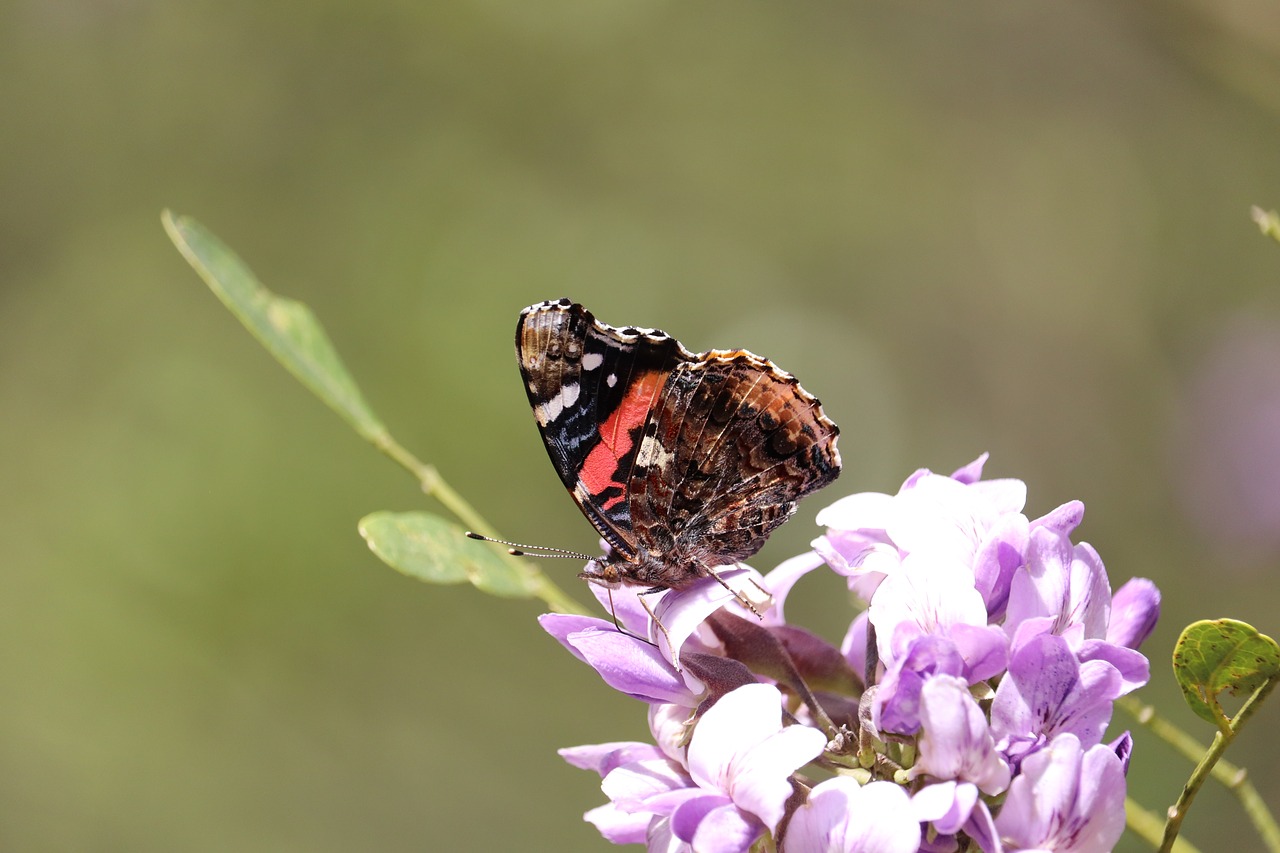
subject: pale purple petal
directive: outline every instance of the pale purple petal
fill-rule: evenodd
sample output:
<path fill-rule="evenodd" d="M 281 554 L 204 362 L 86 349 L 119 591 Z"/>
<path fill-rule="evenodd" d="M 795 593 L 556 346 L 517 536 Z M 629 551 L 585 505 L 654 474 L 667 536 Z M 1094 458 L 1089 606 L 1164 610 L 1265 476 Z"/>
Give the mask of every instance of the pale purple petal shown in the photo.
<path fill-rule="evenodd" d="M 648 828 L 654 816 L 645 812 L 625 813 L 612 804 L 606 804 L 584 813 L 584 820 L 593 824 L 605 839 L 616 845 L 646 843 Z"/>
<path fill-rule="evenodd" d="M 991 708 L 991 727 L 997 738 L 1018 739 L 1034 739 L 1042 735 L 1050 737 L 1061 732 L 1070 732 L 1089 745 L 1098 743 L 1111 715 L 1113 702 L 1123 690 L 1123 683 L 1115 667 L 1103 660 L 1079 663 L 1063 639 L 1051 634 L 1042 634 L 1029 642 L 1013 655 L 1009 671 L 997 689 Z"/>
<path fill-rule="evenodd" d="M 602 781 L 601 789 L 619 809 L 629 813 L 638 811 L 653 812 L 651 804 L 663 796 L 674 792 L 683 795 L 698 792 L 692 785 L 692 781 L 679 765 L 664 758 L 655 758 L 622 765 L 611 771 Z"/>
<path fill-rule="evenodd" d="M 609 686 L 632 697 L 648 702 L 674 703 L 694 707 L 700 700 L 701 684 L 696 694 L 688 682 L 692 679 L 675 670 L 659 649 L 634 637 L 611 630 L 592 629 L 567 636 L 566 640 Z"/>
<path fill-rule="evenodd" d="M 726 793 L 739 806 L 758 817 L 772 830 L 782 817 L 785 803 L 791 793 L 790 774 L 819 755 L 826 744 L 826 736 L 814 729 L 799 725 L 783 728 L 781 695 L 777 688 L 764 683 L 741 686 L 727 694 L 701 716 L 686 754 L 690 773 L 701 787 Z"/>
<path fill-rule="evenodd" d="M 1110 621 L 1107 628 L 1106 638 L 1108 642 L 1136 650 L 1153 630 L 1159 617 L 1161 598 L 1159 590 L 1152 581 L 1144 578 L 1133 578 L 1124 584 L 1112 597 Z"/>
<path fill-rule="evenodd" d="M 990 510 L 997 514 L 1020 513 L 1026 505 L 1027 488 L 1024 481 L 1012 478 L 977 481 L 970 486 L 975 495 L 979 496 L 987 503 Z"/>
<path fill-rule="evenodd" d="M 1002 614 L 1008 598 L 1010 586 L 1014 572 L 1025 563 L 1029 534 L 1029 527 L 1026 517 L 1019 513 L 1010 513 L 996 519 L 981 542 L 974 556 L 973 569 L 975 586 L 983 596 L 990 616 L 994 618 Z"/>
<path fill-rule="evenodd" d="M 1150 664 L 1146 657 L 1132 648 L 1100 640 L 1086 640 L 1075 652 L 1082 662 L 1093 660 L 1102 660 L 1108 662 L 1118 670 L 1123 682 L 1122 696 L 1143 686 L 1150 680 Z"/>
<path fill-rule="evenodd" d="M 603 609 L 626 630 L 637 635 L 643 635 L 647 632 L 650 619 L 648 613 L 640 602 L 640 595 L 644 593 L 644 587 L 623 584 L 611 585 L 600 583 L 589 583 L 588 587 Z M 650 595 L 650 604 L 654 603 L 655 596 Z"/>
<path fill-rule="evenodd" d="M 926 775 L 941 780 L 971 781 L 987 794 L 999 794 L 1009 784 L 1010 769 L 997 752 L 983 712 L 969 692 L 963 679 L 947 676 L 937 676 L 925 682 L 920 695 L 923 732 L 919 740 L 920 761 L 911 770 L 912 777 Z"/>
<path fill-rule="evenodd" d="M 1098 745 L 1084 751 L 1075 735 L 1061 734 L 1045 748 L 1024 760 L 1021 774 L 1012 783 L 996 824 L 1007 851 L 1051 850 L 1063 853 L 1109 853 L 1120 838 L 1125 824 L 1124 800 L 1125 784 L 1120 759 L 1106 746 Z"/>
<path fill-rule="evenodd" d="M 895 655 L 890 642 L 901 623 L 915 624 L 924 634 L 945 633 L 945 629 L 956 624 L 987 625 L 987 610 L 981 596 L 973 586 L 973 579 L 966 566 L 958 562 L 912 555 L 903 560 L 902 570 L 886 579 L 877 590 L 869 610 L 871 623 L 876 627 L 879 652 L 885 663 L 891 663 Z"/>
<path fill-rule="evenodd" d="M 734 808 L 731 799 L 720 793 L 701 790 L 696 795 L 684 799 L 670 812 L 672 832 L 680 839 L 687 842 L 692 842 L 700 822 L 713 811 L 725 807 Z"/>
<path fill-rule="evenodd" d="M 893 496 L 874 492 L 865 492 L 844 497 L 818 512 L 815 522 L 820 526 L 844 531 L 863 530 L 882 531 L 886 529 L 894 512 Z"/>
<path fill-rule="evenodd" d="M 1062 505 L 1031 522 L 1032 529 L 1044 527 L 1060 535 L 1069 536 L 1074 530 L 1082 522 L 1085 508 L 1083 503 L 1077 500 L 1073 500 Z"/>
<path fill-rule="evenodd" d="M 1025 620 L 1047 616 L 1056 620 L 1065 608 L 1073 548 L 1069 539 L 1045 528 L 1040 528 L 1031 532 L 1028 544 L 1026 565 L 1015 572 L 1012 579 L 1004 626 L 1010 635 Z"/>
<path fill-rule="evenodd" d="M 714 809 L 700 821 L 691 841 L 693 850 L 699 853 L 746 853 L 754 842 L 764 833 L 765 827 L 756 819 L 731 805 Z"/>
<path fill-rule="evenodd" d="M 667 757 L 683 765 L 685 761 L 685 744 L 687 740 L 688 726 L 692 713 L 689 707 L 677 704 L 649 704 L 648 718 L 650 730 L 659 751 Z"/>
<path fill-rule="evenodd" d="M 620 765 L 632 762 L 653 759 L 662 759 L 666 757 L 658 747 L 640 742 L 612 742 L 606 743 L 565 748 L 558 750 L 558 754 L 569 764 L 580 769 L 590 770 L 603 777 Z"/>
<path fill-rule="evenodd" d="M 868 635 L 869 617 L 868 612 L 864 610 L 852 621 L 841 644 L 841 650 L 853 671 L 861 677 L 866 677 L 866 656 Z"/>
<path fill-rule="evenodd" d="M 705 577 L 685 589 L 667 592 L 655 608 L 655 613 L 666 632 L 654 625 L 650 628 L 649 637 L 658 646 L 666 660 L 676 661 L 680 650 L 709 615 L 731 601 L 736 601 L 734 594 L 713 577 Z M 756 575 L 753 571 L 743 568 L 720 570 L 721 578 L 731 585 L 736 580 L 745 576 Z"/>
<path fill-rule="evenodd" d="M 551 613 L 538 616 L 538 622 L 541 627 L 581 661 L 586 662 L 585 658 L 579 650 L 567 640 L 570 635 L 593 629 L 604 631 L 616 631 L 615 625 L 605 620 L 591 617 L 567 614 Z"/>
<path fill-rule="evenodd" d="M 964 662 L 954 643 L 946 637 L 933 635 L 918 635 L 910 625 L 900 625 L 894 642 L 896 658 L 883 677 L 872 701 L 872 723 L 878 731 L 913 735 L 920 727 L 920 693 L 925 680 L 936 675 L 961 676 L 964 672 Z M 898 637 L 904 634 L 914 634 L 907 648 L 902 649 Z"/>
<path fill-rule="evenodd" d="M 783 850 L 805 853 L 915 853 L 921 843 L 921 829 L 912 809 L 911 800 L 901 787 L 890 782 L 878 781 L 862 786 L 849 777 L 839 776 L 823 782 L 812 789 L 806 803 L 797 810 L 788 825 Z"/>
<path fill-rule="evenodd" d="M 969 818 L 979 798 L 979 791 L 976 785 L 966 782 L 946 781 L 925 786 L 911 797 L 912 809 L 917 821 L 931 823 L 940 834 L 953 835 L 962 829 Z"/>
<path fill-rule="evenodd" d="M 691 845 L 677 838 L 672 831 L 669 818 L 654 818 L 650 824 L 645 842 L 648 853 L 694 853 Z"/>
<path fill-rule="evenodd" d="M 970 685 L 994 677 L 1006 670 L 1009 656 L 1009 640 L 999 626 L 976 626 L 965 624 L 956 624 L 949 628 L 947 635 L 959 652 L 964 663 L 964 676 Z"/>

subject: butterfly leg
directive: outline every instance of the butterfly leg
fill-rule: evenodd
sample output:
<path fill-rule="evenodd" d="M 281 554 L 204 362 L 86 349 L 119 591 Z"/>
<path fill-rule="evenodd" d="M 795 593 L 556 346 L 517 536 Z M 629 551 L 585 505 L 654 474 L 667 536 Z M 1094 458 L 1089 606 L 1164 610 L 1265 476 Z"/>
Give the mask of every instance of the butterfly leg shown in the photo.
<path fill-rule="evenodd" d="M 682 671 L 679 663 L 677 650 L 673 646 L 670 635 L 666 627 L 657 616 L 654 610 L 648 603 L 644 596 L 665 591 L 666 587 L 653 587 L 638 594 L 637 599 L 644 608 L 652 621 L 667 641 L 668 647 L 673 665 L 677 671 Z"/>
<path fill-rule="evenodd" d="M 752 600 L 742 591 L 731 587 L 719 573 L 713 568 L 706 568 L 708 575 L 712 577 L 731 593 L 738 602 L 759 618 L 763 618 L 760 605 L 767 609 L 772 603 L 772 598 L 770 592 L 752 578 L 750 579 L 753 586 L 760 592 L 762 596 L 758 602 Z"/>

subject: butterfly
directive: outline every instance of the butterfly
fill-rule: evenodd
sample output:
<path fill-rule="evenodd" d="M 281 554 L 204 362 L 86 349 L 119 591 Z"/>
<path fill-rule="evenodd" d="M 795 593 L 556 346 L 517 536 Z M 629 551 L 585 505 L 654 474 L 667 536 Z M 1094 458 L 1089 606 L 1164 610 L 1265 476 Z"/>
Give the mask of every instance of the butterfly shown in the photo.
<path fill-rule="evenodd" d="M 818 400 L 771 362 L 742 349 L 692 353 L 664 331 L 627 326 L 618 329 L 598 321 L 584 306 L 564 299 L 533 304 L 520 313 L 515 339 L 519 367 L 538 427 L 555 470 L 578 506 L 610 549 L 580 576 L 595 583 L 643 585 L 647 592 L 684 589 L 707 575 L 721 580 L 716 568 L 741 562 L 760 551 L 770 533 L 794 513 L 799 499 L 834 481 L 841 469 L 836 425 L 826 417 Z"/>

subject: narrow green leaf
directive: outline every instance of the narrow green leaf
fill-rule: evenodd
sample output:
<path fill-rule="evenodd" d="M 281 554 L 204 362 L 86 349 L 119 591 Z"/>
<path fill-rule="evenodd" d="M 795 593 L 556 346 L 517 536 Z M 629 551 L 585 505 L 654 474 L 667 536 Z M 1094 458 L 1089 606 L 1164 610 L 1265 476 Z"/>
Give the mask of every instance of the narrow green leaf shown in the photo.
<path fill-rule="evenodd" d="M 505 597 L 531 597 L 534 593 L 525 574 L 515 560 L 496 551 L 492 545 L 467 538 L 461 528 L 435 515 L 422 512 L 399 513 L 380 511 L 364 517 L 359 523 L 359 532 L 377 556 L 393 568 L 409 576 L 426 582 L 447 584 L 468 581 L 483 591 Z"/>
<path fill-rule="evenodd" d="M 1248 623 L 1227 619 L 1199 621 L 1187 627 L 1176 644 L 1173 659 L 1175 676 L 1189 705 L 1197 715 L 1216 725 L 1227 717 L 1219 702 L 1220 695 L 1225 692 L 1232 694 L 1251 693 L 1280 674 L 1280 648 L 1273 639 L 1260 633 Z"/>
<path fill-rule="evenodd" d="M 377 440 L 386 435 L 386 429 L 370 409 L 314 314 L 302 303 L 277 296 L 262 285 L 244 263 L 215 236 L 190 217 L 176 217 L 168 210 L 161 215 L 164 227 L 177 248 L 220 300 L 245 326 L 292 374 L 345 419 L 364 437 Z"/>

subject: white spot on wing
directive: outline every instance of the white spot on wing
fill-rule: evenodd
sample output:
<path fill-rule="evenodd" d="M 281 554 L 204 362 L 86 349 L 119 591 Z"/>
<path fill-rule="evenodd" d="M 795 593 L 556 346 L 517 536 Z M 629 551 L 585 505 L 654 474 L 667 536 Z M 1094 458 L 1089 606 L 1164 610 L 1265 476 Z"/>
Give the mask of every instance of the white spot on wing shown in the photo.
<path fill-rule="evenodd" d="M 561 414 L 565 408 L 573 406 L 579 397 L 580 388 L 577 382 L 564 386 L 556 396 L 537 406 L 535 412 L 538 423 L 545 425 L 555 421 Z"/>
<path fill-rule="evenodd" d="M 642 441 L 636 456 L 636 465 L 640 467 L 655 467 L 662 468 L 673 462 L 674 454 L 664 449 L 659 441 L 653 436 L 646 436 Z"/>
<path fill-rule="evenodd" d="M 581 365 L 584 370 L 589 371 L 594 370 L 600 367 L 604 360 L 603 354 L 599 353 L 588 353 L 583 356 L 581 360 Z"/>
<path fill-rule="evenodd" d="M 606 380 L 606 384 L 611 388 L 615 386 L 617 382 L 617 375 L 612 373 L 607 376 Z"/>

